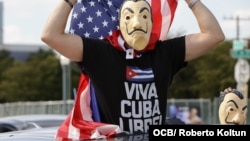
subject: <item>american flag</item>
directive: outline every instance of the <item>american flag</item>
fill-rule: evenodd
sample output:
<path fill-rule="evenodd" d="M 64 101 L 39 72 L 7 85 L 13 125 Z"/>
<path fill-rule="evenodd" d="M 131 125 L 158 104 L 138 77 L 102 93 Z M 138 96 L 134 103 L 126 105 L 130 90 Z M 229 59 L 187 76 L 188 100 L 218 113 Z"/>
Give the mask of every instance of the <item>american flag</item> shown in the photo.
<path fill-rule="evenodd" d="M 80 76 L 77 93 L 74 106 L 69 114 L 67 118 L 57 131 L 56 138 L 63 141 L 70 140 L 94 139 L 101 138 L 108 138 L 112 135 L 122 132 L 118 125 L 114 125 L 102 123 L 98 113 L 98 106 L 95 99 L 95 92 L 91 85 L 91 81 L 88 76 L 82 73 Z M 119 8 L 123 0 L 78 0 L 74 6 L 72 12 L 70 25 L 69 32 L 72 34 L 77 34 L 84 37 L 102 39 L 110 35 L 115 30 L 119 29 L 118 24 L 118 16 Z M 157 35 L 160 40 L 163 40 L 167 38 L 167 34 L 172 23 L 177 6 L 179 0 L 147 0 L 150 4 L 152 8 L 153 20 L 153 27 L 152 31 Z"/>

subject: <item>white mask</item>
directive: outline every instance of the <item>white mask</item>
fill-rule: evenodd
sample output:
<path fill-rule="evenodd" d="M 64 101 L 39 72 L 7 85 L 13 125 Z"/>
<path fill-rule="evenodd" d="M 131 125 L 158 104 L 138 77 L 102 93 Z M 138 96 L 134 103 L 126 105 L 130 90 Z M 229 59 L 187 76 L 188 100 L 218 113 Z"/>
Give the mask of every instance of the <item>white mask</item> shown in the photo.
<path fill-rule="evenodd" d="M 233 124 L 242 125 L 246 124 L 247 112 L 247 103 L 245 98 L 241 99 L 234 93 L 230 92 L 231 93 L 226 94 L 223 101 L 220 103 L 219 110 L 219 116 L 220 124 Z"/>
<path fill-rule="evenodd" d="M 120 13 L 120 27 L 121 33 L 125 41 L 128 46 L 133 48 L 138 51 L 142 50 L 148 45 L 152 29 L 152 21 L 151 8 L 147 1 L 140 0 L 135 2 L 131 0 L 132 1 L 127 1 L 122 5 Z"/>

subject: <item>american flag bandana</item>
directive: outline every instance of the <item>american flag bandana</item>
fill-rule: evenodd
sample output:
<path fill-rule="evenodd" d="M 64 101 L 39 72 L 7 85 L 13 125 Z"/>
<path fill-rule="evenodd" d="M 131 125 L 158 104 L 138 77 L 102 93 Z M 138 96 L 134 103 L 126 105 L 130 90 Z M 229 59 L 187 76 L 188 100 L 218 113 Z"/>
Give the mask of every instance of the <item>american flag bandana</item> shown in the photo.
<path fill-rule="evenodd" d="M 107 139 L 114 135 L 118 134 L 123 132 L 118 125 L 114 125 L 101 122 L 98 110 L 98 104 L 95 98 L 95 92 L 91 84 L 91 81 L 88 76 L 82 73 L 80 76 L 75 103 L 71 111 L 68 115 L 66 119 L 58 129 L 55 137 L 57 141 L 71 141 L 75 140 L 96 139 Z M 69 32 L 72 34 L 76 34 L 84 37 L 91 38 L 103 39 L 111 35 L 115 31 L 119 29 L 118 24 L 118 14 L 119 8 L 123 0 L 78 0 L 74 6 L 72 11 L 71 24 L 70 22 Z M 163 40 L 167 38 L 167 35 L 173 21 L 175 12 L 178 4 L 178 0 L 147 0 L 150 4 L 152 8 L 153 25 L 152 32 L 157 35 L 159 40 Z M 147 73 L 151 71 L 144 71 Z M 133 78 L 132 76 L 126 76 Z M 133 71 L 136 72 L 135 68 Z"/>

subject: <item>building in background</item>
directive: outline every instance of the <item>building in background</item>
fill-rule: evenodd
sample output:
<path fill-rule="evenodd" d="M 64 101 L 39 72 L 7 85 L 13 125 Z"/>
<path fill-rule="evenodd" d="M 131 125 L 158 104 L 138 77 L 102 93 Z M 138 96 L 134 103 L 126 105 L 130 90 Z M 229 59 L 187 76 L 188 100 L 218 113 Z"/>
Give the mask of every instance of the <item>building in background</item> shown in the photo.
<path fill-rule="evenodd" d="M 22 44 L 4 44 L 0 45 L 0 51 L 5 50 L 9 52 L 10 52 L 10 56 L 14 59 L 20 61 L 25 62 L 28 58 L 31 53 L 34 53 L 39 51 L 39 49 L 47 50 L 51 49 L 47 46 L 38 45 Z"/>

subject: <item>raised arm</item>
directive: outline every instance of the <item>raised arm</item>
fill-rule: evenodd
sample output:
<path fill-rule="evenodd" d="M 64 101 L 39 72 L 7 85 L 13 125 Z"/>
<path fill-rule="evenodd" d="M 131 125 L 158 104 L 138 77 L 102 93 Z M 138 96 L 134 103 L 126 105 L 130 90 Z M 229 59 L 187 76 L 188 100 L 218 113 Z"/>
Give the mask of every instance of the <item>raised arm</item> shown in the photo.
<path fill-rule="evenodd" d="M 60 0 L 58 4 L 52 12 L 48 18 L 41 35 L 41 40 L 44 42 L 49 46 L 57 51 L 61 54 L 73 61 L 80 61 L 82 60 L 83 48 L 82 40 L 80 36 L 75 35 L 67 33 L 65 33 L 65 28 L 67 23 L 68 17 L 70 13 L 72 8 L 71 5 L 64 0 Z M 76 3 L 76 0 L 69 0 L 72 4 Z"/>
<path fill-rule="evenodd" d="M 187 35 L 186 38 L 186 55 L 185 59 L 186 61 L 190 61 L 199 57 L 207 52 L 211 49 L 213 48 L 219 43 L 225 39 L 224 33 L 223 32 L 216 18 L 215 17 L 207 7 L 199 0 L 185 0 L 190 7 L 198 23 L 200 29 L 200 33 Z"/>

